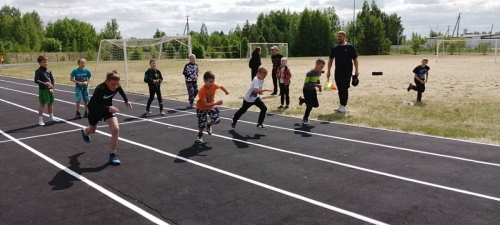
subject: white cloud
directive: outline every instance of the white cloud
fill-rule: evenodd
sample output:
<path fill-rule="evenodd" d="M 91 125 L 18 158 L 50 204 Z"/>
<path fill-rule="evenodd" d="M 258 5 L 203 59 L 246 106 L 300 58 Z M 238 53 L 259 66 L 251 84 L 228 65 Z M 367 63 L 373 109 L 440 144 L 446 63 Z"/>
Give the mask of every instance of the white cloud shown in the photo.
<path fill-rule="evenodd" d="M 334 5 L 341 20 L 347 22 L 353 19 L 353 0 L 309 0 L 305 1 L 295 0 L 197 0 L 188 2 L 179 0 L 114 1 L 110 0 L 90 0 L 86 1 L 68 0 L 50 0 L 46 1 L 24 0 L 6 0 L 5 4 L 19 8 L 23 12 L 37 11 L 45 23 L 66 17 L 78 19 L 93 24 L 98 32 L 109 21 L 113 18 L 117 18 L 123 37 L 151 38 L 157 28 L 171 35 L 182 34 L 184 30 L 186 21 L 186 15 L 190 16 L 190 29 L 198 31 L 204 21 L 209 31 L 222 31 L 227 32 L 238 24 L 242 25 L 247 20 L 254 23 L 259 13 L 287 9 L 294 11 L 302 11 L 305 7 L 312 8 L 324 8 Z M 396 12 L 402 19 L 406 35 L 416 32 L 426 36 L 429 32 L 431 27 L 445 33 L 450 25 L 450 34 L 453 30 L 458 13 L 461 13 L 460 34 L 465 28 L 471 31 L 489 31 L 493 22 L 500 21 L 500 1 L 496 0 L 375 0 L 381 10 L 390 13 Z M 356 0 L 356 13 L 362 8 L 363 0 Z M 494 31 L 500 31 L 499 24 Z M 370 5 L 371 0 L 367 0 Z"/>

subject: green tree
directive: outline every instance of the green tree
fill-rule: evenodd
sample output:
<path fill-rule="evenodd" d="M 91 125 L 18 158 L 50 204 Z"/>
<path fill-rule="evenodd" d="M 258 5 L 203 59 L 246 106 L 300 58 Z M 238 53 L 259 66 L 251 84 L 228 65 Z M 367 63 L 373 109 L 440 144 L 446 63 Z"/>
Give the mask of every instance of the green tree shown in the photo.
<path fill-rule="evenodd" d="M 62 51 L 62 46 L 60 41 L 54 38 L 44 38 L 42 41 L 41 48 L 40 50 L 44 52 L 58 52 Z"/>
<path fill-rule="evenodd" d="M 108 21 L 103 29 L 102 28 L 100 35 L 102 40 L 103 39 L 122 39 L 121 33 L 119 30 L 119 25 L 116 19 L 115 18 L 110 21 Z"/>

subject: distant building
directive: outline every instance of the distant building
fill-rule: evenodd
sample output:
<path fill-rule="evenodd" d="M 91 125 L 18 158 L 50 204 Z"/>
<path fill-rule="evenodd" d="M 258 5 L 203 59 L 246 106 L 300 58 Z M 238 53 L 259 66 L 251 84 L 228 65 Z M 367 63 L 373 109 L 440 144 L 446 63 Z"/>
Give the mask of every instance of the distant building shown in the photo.
<path fill-rule="evenodd" d="M 494 35 L 486 34 L 467 34 L 465 35 L 461 35 L 461 37 L 465 37 L 466 41 L 465 48 L 470 49 L 474 49 L 478 48 L 481 43 L 490 42 L 490 48 L 494 49 L 495 47 L 500 48 L 500 43 L 498 43 L 498 46 L 494 46 L 497 39 L 500 39 L 500 34 L 492 34 Z M 422 46 L 423 48 L 428 49 L 434 46 L 436 42 L 442 39 L 442 37 L 430 37 L 432 38 L 428 38 L 427 43 Z"/>

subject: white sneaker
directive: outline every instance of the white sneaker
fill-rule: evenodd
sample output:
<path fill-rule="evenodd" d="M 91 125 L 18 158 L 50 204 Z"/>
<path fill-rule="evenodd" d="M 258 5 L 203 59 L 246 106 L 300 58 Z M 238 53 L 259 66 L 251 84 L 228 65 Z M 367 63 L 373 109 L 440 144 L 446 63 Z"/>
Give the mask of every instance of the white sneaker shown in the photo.
<path fill-rule="evenodd" d="M 302 120 L 302 124 L 305 125 L 310 125 L 310 122 L 307 120 Z"/>
<path fill-rule="evenodd" d="M 162 111 L 161 110 L 160 115 L 164 116 L 166 114 Z"/>
<path fill-rule="evenodd" d="M 212 135 L 212 130 L 213 132 L 212 127 L 213 126 L 207 126 L 206 130 L 209 135 Z"/>
<path fill-rule="evenodd" d="M 203 141 L 203 139 L 201 137 L 197 136 L 196 141 L 198 143 L 202 143 Z"/>
<path fill-rule="evenodd" d="M 338 106 L 338 107 L 333 110 L 336 111 L 338 112 L 341 107 L 341 105 Z"/>
<path fill-rule="evenodd" d="M 346 111 L 346 107 L 344 106 L 340 106 L 337 111 L 340 113 L 345 113 Z"/>
<path fill-rule="evenodd" d="M 42 121 L 44 120 L 39 120 L 38 123 L 38 125 L 43 126 L 46 124 Z"/>
<path fill-rule="evenodd" d="M 52 122 L 59 122 L 61 121 L 53 117 L 51 117 L 50 120 Z"/>

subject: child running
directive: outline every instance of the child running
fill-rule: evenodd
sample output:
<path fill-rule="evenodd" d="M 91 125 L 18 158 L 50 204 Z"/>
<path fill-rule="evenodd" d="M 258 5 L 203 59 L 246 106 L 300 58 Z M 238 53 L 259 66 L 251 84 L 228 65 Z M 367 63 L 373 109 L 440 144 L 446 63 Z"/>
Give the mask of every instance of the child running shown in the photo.
<path fill-rule="evenodd" d="M 428 64 L 428 59 L 424 58 L 421 62 L 421 65 L 416 66 L 413 71 L 414 75 L 414 79 L 415 85 L 411 84 L 410 83 L 407 89 L 408 93 L 411 90 L 417 91 L 417 102 L 420 103 L 422 99 L 422 93 L 425 92 L 425 85 L 428 81 L 429 72 L 430 68 L 427 64 Z"/>
<path fill-rule="evenodd" d="M 150 63 L 150 68 L 145 72 L 144 79 L 144 83 L 148 83 L 149 93 L 150 96 L 148 100 L 146 108 L 146 112 L 147 114 L 151 114 L 150 107 L 156 93 L 156 95 L 158 100 L 160 111 L 160 115 L 164 115 L 161 91 L 161 83 L 163 79 L 161 72 L 156 67 L 157 64 L 156 59 L 151 59 L 149 65 Z"/>
<path fill-rule="evenodd" d="M 203 142 L 202 138 L 204 129 L 206 128 L 208 134 L 211 135 L 212 133 L 212 125 L 220 123 L 219 112 L 217 105 L 223 105 L 223 100 L 215 101 L 215 94 L 217 89 L 220 89 L 224 91 L 227 96 L 229 93 L 223 86 L 215 83 L 215 75 L 210 71 L 206 71 L 203 77 L 204 81 L 204 86 L 201 87 L 198 93 L 199 98 L 196 105 L 197 111 L 198 124 L 199 132 L 197 136 L 196 142 L 201 143 Z M 207 117 L 210 117 L 210 121 L 207 122 Z"/>
<path fill-rule="evenodd" d="M 188 98 L 189 104 L 188 109 L 193 109 L 194 100 L 198 93 L 198 88 L 197 84 L 199 69 L 198 65 L 196 63 L 196 57 L 194 54 L 190 54 L 189 57 L 189 63 L 186 64 L 183 71 L 183 75 L 185 76 L 185 81 L 188 94 Z"/>
<path fill-rule="evenodd" d="M 70 81 L 75 83 L 76 108 L 76 113 L 75 118 L 79 119 L 82 117 L 80 111 L 80 103 L 83 98 L 85 108 L 84 117 L 88 117 L 88 105 L 89 99 L 88 84 L 92 76 L 90 71 L 86 67 L 86 61 L 83 57 L 77 60 L 78 67 L 73 70 L 70 75 Z"/>
<path fill-rule="evenodd" d="M 55 122 L 59 122 L 59 119 L 54 118 L 53 113 L 54 91 L 54 87 L 55 81 L 52 72 L 47 68 L 48 62 L 48 58 L 44 56 L 40 56 L 36 59 L 40 66 L 35 72 L 34 82 L 39 85 L 39 101 L 40 103 L 39 108 L 38 121 L 38 125 L 43 126 L 45 125 L 43 118 L 43 113 L 46 103 L 47 105 L 48 112 L 50 116 L 50 121 Z"/>
<path fill-rule="evenodd" d="M 316 60 L 316 64 L 314 69 L 310 70 L 306 75 L 304 83 L 303 92 L 304 97 L 299 97 L 299 103 L 301 106 L 304 102 L 306 105 L 306 109 L 303 117 L 302 124 L 305 125 L 310 125 L 309 118 L 310 112 L 313 110 L 311 109 L 319 107 L 319 102 L 317 96 L 316 87 L 321 92 L 322 88 L 320 82 L 320 77 L 323 71 L 322 71 L 325 65 L 325 61 L 321 58 Z"/>
<path fill-rule="evenodd" d="M 257 128 L 262 129 L 267 129 L 263 124 L 266 115 L 267 109 L 265 104 L 258 95 L 260 95 L 264 92 L 270 92 L 273 90 L 266 89 L 262 89 L 264 81 L 266 77 L 268 72 L 266 68 L 262 66 L 260 66 L 257 72 L 257 74 L 244 96 L 243 103 L 242 107 L 234 114 L 232 123 L 231 124 L 232 128 L 236 128 L 236 124 L 239 119 L 252 105 L 256 105 L 260 110 L 259 118 L 258 119 Z"/>
<path fill-rule="evenodd" d="M 277 108 L 282 109 L 288 109 L 289 107 L 290 102 L 289 91 L 289 86 L 291 82 L 291 77 L 292 77 L 290 69 L 287 64 L 287 59 L 288 58 L 284 57 L 281 60 L 281 64 L 277 71 L 276 76 L 279 81 L 279 85 L 281 101 L 281 105 Z M 286 105 L 284 105 L 285 101 L 286 99 Z"/>
<path fill-rule="evenodd" d="M 81 130 L 83 140 L 87 143 L 91 142 L 90 134 L 95 133 L 99 121 L 104 121 L 109 127 L 112 134 L 110 143 L 111 147 L 109 161 L 113 165 L 118 165 L 122 163 L 116 157 L 116 151 L 119 135 L 119 125 L 115 113 L 119 112 L 118 108 L 114 107 L 112 104 L 112 100 L 116 93 L 120 94 L 125 102 L 125 104 L 128 108 L 132 108 L 132 106 L 120 85 L 120 74 L 115 70 L 112 71 L 107 73 L 105 82 L 101 83 L 96 87 L 88 105 L 89 109 L 89 117 L 88 115 L 89 126 Z"/>

